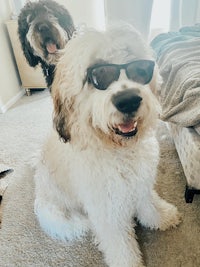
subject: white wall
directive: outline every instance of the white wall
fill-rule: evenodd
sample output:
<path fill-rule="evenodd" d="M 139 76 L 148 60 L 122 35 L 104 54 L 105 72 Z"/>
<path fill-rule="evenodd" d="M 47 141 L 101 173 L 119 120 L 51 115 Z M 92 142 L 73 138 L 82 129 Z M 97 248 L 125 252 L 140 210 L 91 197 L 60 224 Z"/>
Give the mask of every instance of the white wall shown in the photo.
<path fill-rule="evenodd" d="M 77 26 L 80 24 L 84 23 L 89 27 L 93 27 L 100 30 L 104 29 L 105 25 L 104 8 L 104 0 L 55 0 L 59 3 L 65 6 L 73 17 L 75 25 Z"/>
<path fill-rule="evenodd" d="M 0 0 L 0 112 L 5 112 L 9 107 L 17 98 L 21 96 L 22 92 L 20 86 L 20 82 L 18 74 L 16 69 L 15 62 L 13 56 L 12 51 L 9 40 L 6 27 L 4 23 L 5 23 L 5 21 L 9 19 L 10 15 L 10 10 L 9 5 L 7 0 Z"/>
<path fill-rule="evenodd" d="M 121 1 L 113 0 L 105 0 L 105 8 L 106 12 L 107 24 L 120 20 L 130 23 L 142 33 L 145 38 L 147 38 L 148 37 L 150 24 L 152 5 L 154 0 L 125 0 Z"/>

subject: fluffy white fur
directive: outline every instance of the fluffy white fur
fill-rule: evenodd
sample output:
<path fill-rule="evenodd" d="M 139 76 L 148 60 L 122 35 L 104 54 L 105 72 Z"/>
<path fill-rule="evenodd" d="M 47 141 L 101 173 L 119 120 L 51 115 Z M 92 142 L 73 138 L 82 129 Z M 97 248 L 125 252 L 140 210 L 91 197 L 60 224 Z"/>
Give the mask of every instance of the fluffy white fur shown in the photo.
<path fill-rule="evenodd" d="M 150 84 L 141 85 L 128 79 L 122 69 L 118 81 L 112 83 L 107 90 L 102 91 L 95 88 L 85 80 L 87 68 L 99 60 L 105 60 L 111 63 L 120 64 L 129 62 L 135 59 L 152 59 L 151 52 L 137 32 L 129 26 L 113 28 L 105 32 L 88 31 L 69 41 L 64 55 L 58 64 L 52 90 L 55 111 L 54 118 L 55 125 L 61 137 L 65 137 L 68 142 L 64 143 L 60 140 L 56 132 L 52 132 L 43 149 L 40 162 L 38 164 L 35 177 L 36 187 L 35 212 L 42 227 L 52 237 L 68 241 L 79 238 L 91 229 L 99 243 L 99 248 L 104 254 L 105 260 L 109 267 L 138 267 L 144 266 L 134 231 L 134 216 L 143 225 L 152 229 L 166 230 L 179 224 L 181 218 L 176 208 L 159 197 L 154 188 L 157 166 L 159 158 L 159 149 L 155 134 L 156 125 L 159 106 L 153 93 L 158 89 L 159 79 L 157 68 Z M 117 110 L 111 100 L 113 95 L 128 88 L 136 88 L 138 93 L 142 98 L 142 103 L 132 119 L 137 122 L 138 133 L 129 139 L 116 134 L 113 128 L 124 121 L 125 115 Z"/>

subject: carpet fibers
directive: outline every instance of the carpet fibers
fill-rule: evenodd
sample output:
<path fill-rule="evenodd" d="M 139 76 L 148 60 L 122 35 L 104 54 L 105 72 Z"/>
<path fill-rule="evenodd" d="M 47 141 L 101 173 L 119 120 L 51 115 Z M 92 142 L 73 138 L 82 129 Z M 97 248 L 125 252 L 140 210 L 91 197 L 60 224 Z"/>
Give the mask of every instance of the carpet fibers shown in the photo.
<path fill-rule="evenodd" d="M 51 239 L 41 230 L 33 212 L 34 190 L 33 176 L 34 172 L 31 166 L 35 154 L 45 139 L 52 124 L 52 101 L 47 91 L 34 93 L 31 97 L 24 96 L 14 107 L 4 114 L 0 114 L 0 166 L 5 166 L 15 170 L 0 180 L 0 189 L 3 193 L 3 200 L 1 205 L 2 213 L 2 220 L 0 232 L 0 266 L 5 267 L 27 267 L 31 266 L 46 267 L 52 267 L 56 266 L 65 267 L 106 267 L 101 254 L 93 243 L 92 235 L 88 234 L 83 240 L 65 244 Z M 158 170 L 158 174 L 157 191 L 163 198 L 176 205 L 182 214 L 183 221 L 176 229 L 172 229 L 165 232 L 156 231 L 152 231 L 139 225 L 135 228 L 145 263 L 147 267 L 200 267 L 200 196 L 195 196 L 194 200 L 192 204 L 186 204 L 184 200 L 185 177 L 172 140 L 165 123 L 160 122 L 158 130 L 158 139 L 160 144 L 161 154 Z"/>

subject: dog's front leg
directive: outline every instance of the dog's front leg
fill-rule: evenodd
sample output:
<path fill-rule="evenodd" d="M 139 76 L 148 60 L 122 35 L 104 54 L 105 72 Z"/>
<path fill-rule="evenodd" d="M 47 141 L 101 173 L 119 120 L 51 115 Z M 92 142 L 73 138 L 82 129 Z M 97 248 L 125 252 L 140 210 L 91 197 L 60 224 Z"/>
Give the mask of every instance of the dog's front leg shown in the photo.
<path fill-rule="evenodd" d="M 105 260 L 109 267 L 144 267 L 142 262 L 141 253 L 139 249 L 138 244 L 136 240 L 134 231 L 133 226 L 131 223 L 131 217 L 129 222 L 127 223 L 126 218 L 124 221 L 123 214 L 121 218 L 119 213 L 119 217 L 112 215 L 114 217 L 108 219 L 106 215 L 101 212 L 99 214 L 97 213 L 98 207 L 96 207 L 96 211 L 94 215 L 94 211 L 88 214 L 96 237 L 99 244 L 99 248 L 104 254 Z"/>

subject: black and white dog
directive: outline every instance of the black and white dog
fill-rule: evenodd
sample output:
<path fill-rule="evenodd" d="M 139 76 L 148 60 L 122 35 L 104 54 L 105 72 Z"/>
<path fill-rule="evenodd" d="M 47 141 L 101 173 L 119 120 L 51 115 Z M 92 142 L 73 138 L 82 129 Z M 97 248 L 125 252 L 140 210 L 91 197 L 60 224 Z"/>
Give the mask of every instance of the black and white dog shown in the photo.
<path fill-rule="evenodd" d="M 22 9 L 19 15 L 18 20 L 18 33 L 22 48 L 24 54 L 30 66 L 34 67 L 40 63 L 46 80 L 46 82 L 48 87 L 51 87 L 52 82 L 53 82 L 55 66 L 59 59 L 62 54 L 62 50 L 71 37 L 75 29 L 72 17 L 69 13 L 66 8 L 52 0 L 40 0 L 37 2 L 28 2 Z"/>

